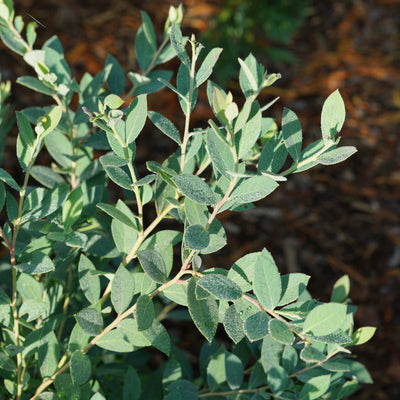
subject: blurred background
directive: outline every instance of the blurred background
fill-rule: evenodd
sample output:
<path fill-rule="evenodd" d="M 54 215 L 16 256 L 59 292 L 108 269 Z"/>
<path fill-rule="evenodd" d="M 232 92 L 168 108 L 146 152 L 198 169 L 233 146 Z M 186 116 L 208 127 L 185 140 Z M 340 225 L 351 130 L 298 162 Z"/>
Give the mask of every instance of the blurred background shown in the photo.
<path fill-rule="evenodd" d="M 374 380 L 374 384 L 366 386 L 352 398 L 359 399 L 393 400 L 400 397 L 400 0 L 256 0 L 250 1 L 228 0 L 183 0 L 185 14 L 183 28 L 185 34 L 195 33 L 197 39 L 207 47 L 223 47 L 224 51 L 213 79 L 222 86 L 228 86 L 238 102 L 241 94 L 235 78 L 238 71 L 237 57 L 245 58 L 250 51 L 265 65 L 269 72 L 280 72 L 283 78 L 263 92 L 260 101 L 266 103 L 279 96 L 270 113 L 280 123 L 283 107 L 290 107 L 301 120 L 306 144 L 320 137 L 320 116 L 323 100 L 338 87 L 346 103 L 347 117 L 342 133 L 342 145 L 355 145 L 359 152 L 338 166 L 317 167 L 308 172 L 292 176 L 276 191 L 254 209 L 241 214 L 223 214 L 222 219 L 228 235 L 228 247 L 206 260 L 210 266 L 227 267 L 244 254 L 266 247 L 271 251 L 282 273 L 300 271 L 312 275 L 309 287 L 313 295 L 323 301 L 329 300 L 332 284 L 344 274 L 348 274 L 352 282 L 351 297 L 359 307 L 356 316 L 356 326 L 377 326 L 377 332 L 372 341 L 354 350 L 359 360 L 366 365 Z M 135 33 L 141 22 L 140 10 L 146 11 L 155 23 L 156 32 L 162 35 L 164 22 L 170 4 L 177 6 L 179 1 L 140 0 L 17 0 L 14 5 L 28 23 L 32 17 L 39 21 L 37 43 L 41 44 L 53 35 L 58 35 L 64 46 L 67 61 L 78 78 L 86 71 L 96 75 L 103 67 L 108 53 L 119 59 L 126 72 L 137 70 L 134 48 Z M 17 109 L 46 103 L 47 99 L 15 84 L 15 78 L 31 73 L 21 59 L 0 45 L 0 70 L 3 80 L 12 80 L 13 92 L 9 102 Z M 169 144 L 149 125 L 140 138 L 138 160 L 161 159 Z M 150 98 L 150 107 L 161 112 L 180 126 L 183 122 L 178 104 L 166 89 Z M 3 167 L 17 176 L 20 172 L 15 157 L 16 130 L 12 130 L 6 139 Z M 203 94 L 193 116 L 192 126 L 205 126 L 212 116 Z"/>

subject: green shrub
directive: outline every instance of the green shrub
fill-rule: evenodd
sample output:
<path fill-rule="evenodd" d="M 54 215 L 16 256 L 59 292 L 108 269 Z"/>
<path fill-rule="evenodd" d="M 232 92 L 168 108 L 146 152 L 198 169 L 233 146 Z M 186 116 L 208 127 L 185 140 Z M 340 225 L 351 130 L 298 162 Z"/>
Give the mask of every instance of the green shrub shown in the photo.
<path fill-rule="evenodd" d="M 336 283 L 329 304 L 313 300 L 306 288 L 310 276 L 298 272 L 281 276 L 271 254 L 265 249 L 244 256 L 231 265 L 208 266 L 205 257 L 227 245 L 225 230 L 217 218 L 223 211 L 242 212 L 275 190 L 291 174 L 306 170 L 318 164 L 329 165 L 343 161 L 357 150 L 353 147 L 338 145 L 345 116 L 344 104 L 337 90 L 323 104 L 321 120 L 322 138 L 303 149 L 301 126 L 293 110 L 284 109 L 281 131 L 272 119 L 263 116 L 269 105 L 261 106 L 256 99 L 261 90 L 275 82 L 279 75 L 267 73 L 252 55 L 240 61 L 240 84 L 245 100 L 240 110 L 230 94 L 208 79 L 222 49 L 214 48 L 199 62 L 202 45 L 181 35 L 182 8 L 171 8 L 160 48 L 149 17 L 142 12 L 143 22 L 137 34 L 135 45 L 141 73 L 128 73 L 133 88 L 125 89 L 125 75 L 118 61 L 109 55 L 104 69 L 94 77 L 86 73 L 79 82 L 72 78 L 58 38 L 52 36 L 39 51 L 33 48 L 36 38 L 34 21 L 25 27 L 21 17 L 14 15 L 12 0 L 0 0 L 1 40 L 33 68 L 36 76 L 20 76 L 17 82 L 50 98 L 49 107 L 31 107 L 15 113 L 19 132 L 15 153 L 26 178 L 18 183 L 6 170 L 0 169 L 0 205 L 6 216 L 0 234 L 9 255 L 0 266 L 0 315 L 1 333 L 0 354 L 1 398 L 28 399 L 255 399 L 342 399 L 357 389 L 359 383 L 372 380 L 364 367 L 351 356 L 350 346 L 362 344 L 372 336 L 375 328 L 365 327 L 354 331 L 353 316 L 356 309 L 349 300 L 349 279 L 345 276 Z M 148 119 L 177 146 L 162 164 L 149 160 L 138 169 L 135 141 Z M 195 366 L 165 326 L 182 319 L 193 322 L 206 340 Z M 185 122 L 182 133 L 162 114 L 147 109 L 147 96 L 166 86 L 178 96 Z M 191 128 L 190 119 L 200 86 L 207 82 L 208 99 L 216 118 L 204 129 Z M 157 67 L 177 55 L 181 62 L 174 87 L 170 82 L 174 73 Z M 49 167 L 35 163 L 44 146 L 54 161 Z M 122 196 L 113 205 L 108 202 L 117 192 Z M 80 104 L 76 109 L 70 108 L 74 96 Z M 222 328 L 215 339 L 219 323 Z"/>

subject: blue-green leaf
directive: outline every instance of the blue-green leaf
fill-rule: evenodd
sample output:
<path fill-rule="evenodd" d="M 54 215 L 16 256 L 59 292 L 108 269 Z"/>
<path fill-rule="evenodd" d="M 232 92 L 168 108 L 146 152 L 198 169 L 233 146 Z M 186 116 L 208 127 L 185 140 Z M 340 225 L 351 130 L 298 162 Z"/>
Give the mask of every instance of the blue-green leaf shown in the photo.
<path fill-rule="evenodd" d="M 78 267 L 79 275 L 79 283 L 82 290 L 85 296 L 91 304 L 95 303 L 99 300 L 100 296 L 101 289 L 100 284 L 100 279 L 98 275 L 91 274 L 96 271 L 96 269 L 92 262 L 83 254 L 81 255 Z"/>
<path fill-rule="evenodd" d="M 156 127 L 162 131 L 165 135 L 169 137 L 173 140 L 178 144 L 180 145 L 182 143 L 180 135 L 178 130 L 172 122 L 168 119 L 162 115 L 156 112 L 152 111 L 148 111 L 148 115 L 150 119 Z"/>
<path fill-rule="evenodd" d="M 134 281 L 131 273 L 121 264 L 115 274 L 112 282 L 111 295 L 111 301 L 117 313 L 120 314 L 126 310 L 129 306 L 132 300 L 134 293 Z"/>
<path fill-rule="evenodd" d="M 191 66 L 191 63 L 188 55 L 184 45 L 184 39 L 181 31 L 177 24 L 173 23 L 170 34 L 171 43 L 177 55 L 184 65 L 190 70 Z"/>
<path fill-rule="evenodd" d="M 254 279 L 253 284 L 254 292 L 261 304 L 267 309 L 272 310 L 278 305 L 281 295 L 281 280 L 279 272 L 271 255 L 268 251 L 264 249 L 258 258 L 254 268 Z"/>
<path fill-rule="evenodd" d="M 261 311 L 249 316 L 246 320 L 244 326 L 245 331 L 247 336 L 251 342 L 259 340 L 264 338 L 269 332 L 268 324 L 270 320 L 270 318 L 265 311 Z"/>
<path fill-rule="evenodd" d="M 213 70 L 213 68 L 219 57 L 223 49 L 221 48 L 213 48 L 207 55 L 202 63 L 202 64 L 196 74 L 196 86 L 198 87 L 207 80 L 210 76 Z"/>
<path fill-rule="evenodd" d="M 77 350 L 72 355 L 70 361 L 70 370 L 71 378 L 72 382 L 75 387 L 79 386 L 83 384 L 90 378 L 91 372 L 91 363 L 90 359 L 87 355 L 82 353 L 81 351 Z"/>
<path fill-rule="evenodd" d="M 210 242 L 210 236 L 208 232 L 199 224 L 194 224 L 196 225 L 191 225 L 186 228 L 184 232 L 184 244 L 186 248 L 196 250 L 201 250 L 207 248 Z"/>
<path fill-rule="evenodd" d="M 223 300 L 231 301 L 239 299 L 243 294 L 239 286 L 234 282 L 225 276 L 218 274 L 208 274 L 198 280 L 197 285 L 208 292 L 220 299 Z"/>
<path fill-rule="evenodd" d="M 205 337 L 210 343 L 215 335 L 218 323 L 218 309 L 216 301 L 210 297 L 204 300 L 197 300 L 196 295 L 196 289 L 197 279 L 194 277 L 189 280 L 187 291 L 187 299 L 189 312 L 191 316 L 193 321 L 199 330 Z"/>
<path fill-rule="evenodd" d="M 335 90 L 326 100 L 324 103 L 321 114 L 321 128 L 323 140 L 326 141 L 331 138 L 333 141 L 336 135 L 341 129 L 344 123 L 345 117 L 345 106 L 342 98 L 338 90 Z"/>
<path fill-rule="evenodd" d="M 309 400 L 320 399 L 323 394 L 326 393 L 329 388 L 331 381 L 331 377 L 328 373 L 328 375 L 323 375 L 314 377 L 307 381 L 301 389 L 300 394 L 299 400 Z"/>
<path fill-rule="evenodd" d="M 196 202 L 201 204 L 210 205 L 215 204 L 216 200 L 215 196 L 213 192 L 210 188 L 202 179 L 195 175 L 186 174 L 182 174 L 174 177 L 173 179 L 175 183 L 183 194 L 188 197 L 192 200 Z"/>
<path fill-rule="evenodd" d="M 229 199 L 234 203 L 239 204 L 253 202 L 257 201 L 265 197 L 278 187 L 278 183 L 274 180 L 269 177 L 265 176 L 255 176 L 250 178 L 247 178 L 240 183 L 232 192 Z"/>
<path fill-rule="evenodd" d="M 133 99 L 127 110 L 126 117 L 126 122 L 124 142 L 128 145 L 134 141 L 142 130 L 146 121 L 147 115 L 147 99 L 146 95 L 139 95 Z"/>
<path fill-rule="evenodd" d="M 329 150 L 326 152 L 317 157 L 316 161 L 321 164 L 324 165 L 333 165 L 341 162 L 345 160 L 358 151 L 357 150 L 354 146 L 341 146 L 343 147 L 336 148 L 332 150 Z"/>
<path fill-rule="evenodd" d="M 302 131 L 300 122 L 297 117 L 295 113 L 289 109 L 285 108 L 282 119 L 282 133 L 285 145 L 289 153 L 296 163 L 300 158 L 302 145 Z"/>
<path fill-rule="evenodd" d="M 315 336 L 322 336 L 330 334 L 340 328 L 346 316 L 347 310 L 347 306 L 343 304 L 335 303 L 326 303 L 328 304 L 323 304 L 316 307 L 309 313 L 304 322 L 303 330 Z"/>
<path fill-rule="evenodd" d="M 103 320 L 101 314 L 96 310 L 92 308 L 85 308 L 76 314 L 75 317 L 82 330 L 87 334 L 91 336 L 95 336 L 100 334 L 103 329 Z"/>
<path fill-rule="evenodd" d="M 150 250 L 144 250 L 137 253 L 138 258 L 142 267 L 148 276 L 154 281 L 158 283 L 165 283 L 167 278 L 166 273 L 166 269 L 164 261 L 160 253 L 154 250 L 148 249 Z"/>
<path fill-rule="evenodd" d="M 137 325 L 139 332 L 150 328 L 152 324 L 155 317 L 154 306 L 151 298 L 147 295 L 143 295 L 138 298 L 136 304 L 136 308 L 135 317 L 137 321 Z"/>

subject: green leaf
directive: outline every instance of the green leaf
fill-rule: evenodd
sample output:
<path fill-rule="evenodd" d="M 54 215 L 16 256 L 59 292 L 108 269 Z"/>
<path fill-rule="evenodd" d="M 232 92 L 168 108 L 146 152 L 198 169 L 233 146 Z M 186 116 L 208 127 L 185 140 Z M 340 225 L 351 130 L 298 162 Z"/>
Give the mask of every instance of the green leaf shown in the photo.
<path fill-rule="evenodd" d="M 157 70 L 153 71 L 146 75 L 138 74 L 140 73 L 129 72 L 128 77 L 132 82 L 133 86 L 132 95 L 149 94 L 157 92 L 165 87 L 165 82 L 169 82 L 172 77 L 173 73 L 172 71 L 164 70 Z"/>
<path fill-rule="evenodd" d="M 169 358 L 165 365 L 162 380 L 163 387 L 167 389 L 170 384 L 177 380 L 182 379 L 182 369 L 181 365 L 177 359 L 173 356 Z"/>
<path fill-rule="evenodd" d="M 226 382 L 226 376 L 225 357 L 225 353 L 224 349 L 220 348 L 220 349 L 211 359 L 207 367 L 207 382 L 211 392 L 215 392 L 222 384 Z"/>
<path fill-rule="evenodd" d="M 89 335 L 88 335 L 83 331 L 78 323 L 76 323 L 70 335 L 68 345 L 68 351 L 69 355 L 72 355 L 75 351 L 79 350 L 83 350 L 87 345 L 89 343 L 90 337 Z"/>
<path fill-rule="evenodd" d="M 171 44 L 175 51 L 177 55 L 182 62 L 187 68 L 189 71 L 191 67 L 191 63 L 189 57 L 187 53 L 184 45 L 184 41 L 181 30 L 180 29 L 177 24 L 173 23 L 170 34 Z"/>
<path fill-rule="evenodd" d="M 11 324 L 12 322 L 12 316 L 11 301 L 7 294 L 5 293 L 3 289 L 0 288 L 0 324 L 4 325 L 5 327 L 12 328 Z"/>
<path fill-rule="evenodd" d="M 246 319 L 244 326 L 245 331 L 248 338 L 251 342 L 259 340 L 264 338 L 269 332 L 268 324 L 270 320 L 270 318 L 265 311 L 261 311 L 252 315 Z"/>
<path fill-rule="evenodd" d="M 187 300 L 189 312 L 193 321 L 199 330 L 210 343 L 215 335 L 218 323 L 218 309 L 216 301 L 210 297 L 204 300 L 197 300 L 196 295 L 196 288 L 197 280 L 194 276 L 188 281 L 187 296 Z"/>
<path fill-rule="evenodd" d="M 18 216 L 19 209 L 18 204 L 15 198 L 11 193 L 7 191 L 6 194 L 6 209 L 8 218 L 11 222 L 15 222 L 17 220 Z"/>
<path fill-rule="evenodd" d="M 43 130 L 37 135 L 42 139 L 43 139 L 53 131 L 57 126 L 61 119 L 62 115 L 62 106 L 58 105 L 58 106 L 53 107 L 46 115 L 40 118 L 40 122 L 38 126 L 41 126 Z"/>
<path fill-rule="evenodd" d="M 157 46 L 155 34 L 153 26 L 150 18 L 146 12 L 141 11 L 142 20 L 142 24 L 138 30 L 136 35 L 135 46 L 136 56 L 140 67 L 142 71 L 147 70 L 153 58 Z"/>
<path fill-rule="evenodd" d="M 132 181 L 124 170 L 118 167 L 108 166 L 104 166 L 105 171 L 109 178 L 119 186 L 127 190 L 132 190 Z"/>
<path fill-rule="evenodd" d="M 352 345 L 359 345 L 363 344 L 367 342 L 372 338 L 375 333 L 376 329 L 375 327 L 368 326 L 366 327 L 362 327 L 356 330 L 352 335 Z"/>
<path fill-rule="evenodd" d="M 79 283 L 84 295 L 91 304 L 95 303 L 99 300 L 101 291 L 100 282 L 99 276 L 93 274 L 96 270 L 96 269 L 92 262 L 83 254 L 81 255 L 78 267 L 79 275 Z"/>
<path fill-rule="evenodd" d="M 241 67 L 240 69 L 239 80 L 242 91 L 246 98 L 253 96 L 258 94 L 259 86 L 258 81 L 257 83 L 256 64 L 257 62 L 251 53 L 244 61 L 239 58 L 238 60 Z"/>
<path fill-rule="evenodd" d="M 79 186 L 73 190 L 69 195 L 63 207 L 62 215 L 63 219 L 64 225 L 65 230 L 69 230 L 72 226 L 78 219 L 82 213 L 83 205 L 83 195 L 82 188 Z"/>
<path fill-rule="evenodd" d="M 312 346 L 307 345 L 301 350 L 300 355 L 300 359 L 306 362 L 321 362 L 325 360 L 326 358 L 325 354 L 320 351 L 316 348 Z"/>
<path fill-rule="evenodd" d="M 40 345 L 38 351 L 38 363 L 40 370 L 40 374 L 42 378 L 46 378 L 52 376 L 56 370 L 59 360 L 59 353 L 60 351 L 59 346 L 59 342 L 54 332 L 51 331 L 44 335 L 40 337 Z"/>
<path fill-rule="evenodd" d="M 240 132 L 236 134 L 235 138 L 238 142 L 237 141 L 238 154 L 239 158 L 243 158 L 251 149 L 259 138 L 261 131 L 261 127 L 262 117 L 260 109 L 258 102 L 253 102 L 251 108 L 251 112 L 250 117 Z"/>
<path fill-rule="evenodd" d="M 91 362 L 89 357 L 81 352 L 82 351 L 76 350 L 72 355 L 70 361 L 70 370 L 71 378 L 72 382 L 75 387 L 79 386 L 83 384 L 90 378 L 91 372 Z"/>
<path fill-rule="evenodd" d="M 166 282 L 167 278 L 165 264 L 163 258 L 158 251 L 148 249 L 150 250 L 145 250 L 137 252 L 137 256 L 143 269 L 150 278 L 154 281 L 161 284 Z"/>
<path fill-rule="evenodd" d="M 112 282 L 111 295 L 111 301 L 116 312 L 120 314 L 126 310 L 129 306 L 132 300 L 134 293 L 134 281 L 131 273 L 121 264 L 115 274 Z"/>
<path fill-rule="evenodd" d="M 76 314 L 75 317 L 82 330 L 87 334 L 91 336 L 95 336 L 100 334 L 103 329 L 103 320 L 101 314 L 96 310 L 92 308 L 85 308 Z"/>
<path fill-rule="evenodd" d="M 244 372 L 244 368 L 242 363 L 240 359 L 237 355 L 230 353 L 225 353 L 225 359 L 226 379 L 229 386 L 231 390 L 236 390 L 240 388 L 243 382 Z"/>
<path fill-rule="evenodd" d="M 146 121 L 147 115 L 147 99 L 146 95 L 139 95 L 133 99 L 127 110 L 126 115 L 126 128 L 124 140 L 125 144 L 128 145 L 134 141 L 142 130 Z"/>
<path fill-rule="evenodd" d="M 254 279 L 253 284 L 254 292 L 261 304 L 267 309 L 272 310 L 278 305 L 281 295 L 281 280 L 279 272 L 271 255 L 268 251 L 264 249 L 259 257 L 258 256 L 257 262 L 254 267 Z"/>
<path fill-rule="evenodd" d="M 273 338 L 279 342 L 286 345 L 292 345 L 294 341 L 294 335 L 292 331 L 288 325 L 282 321 L 279 320 L 274 318 L 269 321 L 269 332 L 272 338 Z"/>
<path fill-rule="evenodd" d="M 124 378 L 123 393 L 122 400 L 139 400 L 141 392 L 141 382 L 139 376 L 134 368 L 133 369 L 129 364 Z"/>
<path fill-rule="evenodd" d="M 278 394 L 280 393 L 288 387 L 289 381 L 288 374 L 285 369 L 279 366 L 278 366 L 271 368 L 271 369 L 268 374 L 267 378 L 267 382 L 273 393 L 277 393 Z"/>
<path fill-rule="evenodd" d="M 188 197 L 192 200 L 196 202 L 201 204 L 210 205 L 215 204 L 216 200 L 213 192 L 207 184 L 202 179 L 197 176 L 188 174 L 182 174 L 174 177 L 173 179 L 175 183 L 183 194 Z"/>
<path fill-rule="evenodd" d="M 343 147 L 336 148 L 332 150 L 329 150 L 317 157 L 316 161 L 321 164 L 324 165 L 333 165 L 341 162 L 345 160 L 358 151 L 357 150 L 354 146 L 341 146 Z"/>
<path fill-rule="evenodd" d="M 285 108 L 283 113 L 282 122 L 282 133 L 285 145 L 290 155 L 293 159 L 295 163 L 300 159 L 302 144 L 302 131 L 300 122 L 294 112 L 286 108 Z"/>
<path fill-rule="evenodd" d="M 218 274 L 209 274 L 197 280 L 197 286 L 198 286 L 222 300 L 232 301 L 240 298 L 243 294 L 239 286 L 234 282 L 228 278 L 222 275 Z"/>
<path fill-rule="evenodd" d="M 262 149 L 258 163 L 258 173 L 261 173 L 261 171 L 269 171 L 273 173 L 278 173 L 284 164 L 286 160 L 288 152 L 282 139 L 282 134 L 278 134 L 269 139 Z"/>
<path fill-rule="evenodd" d="M 125 75 L 123 70 L 120 64 L 112 55 L 107 55 L 106 66 L 111 65 L 111 69 L 109 74 L 107 78 L 107 83 L 109 87 L 111 92 L 119 96 L 122 96 L 125 88 Z"/>
<path fill-rule="evenodd" d="M 162 115 L 156 112 L 152 111 L 148 111 L 148 115 L 150 119 L 157 128 L 161 130 L 164 134 L 173 140 L 178 144 L 181 145 L 182 141 L 178 130 L 172 122 L 168 119 Z"/>
<path fill-rule="evenodd" d="M 328 304 L 323 304 L 316 307 L 309 313 L 305 320 L 303 328 L 304 332 L 308 332 L 316 336 L 322 336 L 327 335 L 335 331 L 340 327 L 344 320 L 346 316 L 347 309 L 346 305 L 342 304 L 334 303 L 326 303 Z"/>
<path fill-rule="evenodd" d="M 186 228 L 184 232 L 184 243 L 185 247 L 189 249 L 200 250 L 207 248 L 210 242 L 210 236 L 208 232 L 199 224 L 194 224 L 196 225 L 191 225 Z"/>
<path fill-rule="evenodd" d="M 12 176 L 6 171 L 4 169 L 0 168 L 0 179 L 9 186 L 19 192 L 20 192 L 21 189 Z"/>
<path fill-rule="evenodd" d="M 128 217 L 124 212 L 120 210 L 116 207 L 106 203 L 99 203 L 95 206 L 97 207 L 109 215 L 126 225 L 134 229 L 137 229 L 137 225 L 135 221 Z"/>
<path fill-rule="evenodd" d="M 124 102 L 125 101 L 118 96 L 114 94 L 110 94 L 106 96 L 104 100 L 104 106 L 106 106 L 110 108 L 111 110 L 115 110 L 119 108 Z"/>
<path fill-rule="evenodd" d="M 164 327 L 157 319 L 153 319 L 152 325 L 148 330 L 140 331 L 149 342 L 153 346 L 168 356 L 170 355 L 171 345 L 171 341 L 169 335 L 167 331 Z"/>
<path fill-rule="evenodd" d="M 22 56 L 26 53 L 27 50 L 24 43 L 23 39 L 16 36 L 14 32 L 9 29 L 8 27 L 2 26 L 0 30 L 0 34 L 2 42 L 9 48 L 13 51 Z"/>
<path fill-rule="evenodd" d="M 187 307 L 187 296 L 186 285 L 182 283 L 176 283 L 170 286 L 169 286 L 163 291 L 163 295 L 169 299 L 170 300 L 180 305 Z"/>
<path fill-rule="evenodd" d="M 345 275 L 338 279 L 334 285 L 331 296 L 331 302 L 335 302 L 340 303 L 344 302 L 348 296 L 350 291 L 350 280 L 348 275 Z"/>
<path fill-rule="evenodd" d="M 78 387 L 74 387 L 69 373 L 65 373 L 63 374 L 57 374 L 54 381 L 54 386 L 56 390 L 56 399 L 50 399 L 53 400 L 63 399 L 74 400 L 79 400 L 81 397 L 81 389 Z M 95 400 L 103 400 L 94 395 L 98 398 Z M 47 398 L 43 400 L 48 400 Z"/>
<path fill-rule="evenodd" d="M 298 362 L 299 357 L 297 352 L 295 348 L 291 346 L 285 346 L 282 356 L 282 365 L 287 372 L 290 373 L 294 370 Z"/>
<path fill-rule="evenodd" d="M 279 302 L 278 306 L 282 306 L 290 303 L 298 299 L 305 289 L 310 278 L 308 275 L 300 273 L 292 273 L 285 275 L 281 276 L 282 290 L 282 296 Z"/>
<path fill-rule="evenodd" d="M 12 372 L 16 371 L 17 367 L 14 361 L 3 353 L 4 352 L 0 352 L 0 370 L 4 370 L 7 371 Z"/>
<path fill-rule="evenodd" d="M 147 295 L 143 295 L 138 298 L 136 304 L 136 308 L 135 317 L 137 320 L 137 325 L 139 332 L 150 328 L 155 317 L 154 306 L 151 298 Z"/>
<path fill-rule="evenodd" d="M 323 140 L 326 141 L 329 139 L 334 139 L 336 135 L 341 129 L 344 123 L 345 117 L 345 106 L 342 98 L 338 90 L 335 90 L 325 101 L 322 109 L 321 118 L 321 128 Z"/>
<path fill-rule="evenodd" d="M 170 384 L 167 388 L 167 396 L 163 400 L 198 400 L 198 390 L 196 386 L 191 382 L 183 379 L 180 379 Z"/>
<path fill-rule="evenodd" d="M 0 183 L 0 212 L 3 208 L 6 200 L 6 191 L 5 186 L 1 180 Z"/>
<path fill-rule="evenodd" d="M 43 83 L 43 82 L 36 78 L 31 76 L 23 76 L 17 78 L 17 83 L 39 93 L 41 93 L 49 96 L 53 96 L 55 92 L 55 90 L 49 87 Z"/>
<path fill-rule="evenodd" d="M 21 272 L 33 275 L 38 274 L 42 274 L 50 272 L 56 270 L 53 261 L 46 255 L 40 252 L 38 252 L 33 255 L 31 260 L 26 263 L 17 264 L 14 267 Z"/>
<path fill-rule="evenodd" d="M 278 183 L 269 177 L 265 176 L 256 176 L 249 178 L 247 178 L 240 183 L 232 192 L 229 199 L 236 204 L 250 203 L 251 202 L 257 201 L 265 197 L 278 187 Z"/>
<path fill-rule="evenodd" d="M 47 312 L 50 307 L 49 303 L 45 301 L 41 300 L 34 299 L 30 299 L 30 300 L 25 301 L 21 306 L 18 313 L 20 317 L 26 314 L 28 314 L 28 316 L 26 320 L 28 322 L 33 321 L 40 317 L 41 316 L 46 312 Z"/>
<path fill-rule="evenodd" d="M 196 74 L 196 86 L 198 87 L 206 81 L 210 76 L 213 70 L 213 68 L 216 63 L 217 62 L 220 55 L 223 50 L 222 48 L 213 48 L 207 55 L 202 63 L 202 64 Z"/>
<path fill-rule="evenodd" d="M 213 121 L 209 121 L 213 129 L 208 129 L 207 138 L 207 150 L 211 160 L 214 168 L 221 174 L 229 180 L 231 180 L 231 177 L 228 173 L 228 171 L 234 171 L 235 167 L 235 163 L 232 151 L 230 147 L 220 136 L 217 132 L 220 132 L 218 128 Z"/>
<path fill-rule="evenodd" d="M 331 377 L 328 373 L 328 375 L 323 375 L 314 377 L 307 381 L 301 389 L 300 394 L 299 400 L 307 400 L 320 399 L 323 394 L 326 393 L 329 388 L 331 381 Z"/>
<path fill-rule="evenodd" d="M 352 338 L 346 334 L 340 329 L 338 329 L 334 331 L 334 332 L 327 335 L 321 336 L 316 336 L 308 334 L 308 333 L 304 336 L 312 341 L 329 344 L 337 344 L 341 345 L 348 344 L 352 343 Z"/>
<path fill-rule="evenodd" d="M 34 278 L 28 274 L 22 273 L 19 277 L 17 281 L 17 290 L 20 295 L 26 300 L 31 299 L 42 300 L 43 290 L 41 284 Z"/>
<path fill-rule="evenodd" d="M 358 381 L 358 382 L 371 384 L 374 382 L 373 381 L 370 375 L 365 366 L 360 363 L 360 362 L 352 360 L 343 360 L 348 364 L 350 368 L 350 372 L 345 374 L 349 377 L 347 378 L 352 378 L 355 376 Z"/>
<path fill-rule="evenodd" d="M 34 165 L 30 170 L 31 176 L 44 186 L 51 189 L 55 188 L 57 186 L 65 184 L 65 181 L 62 176 L 55 172 L 51 168 L 44 166 Z"/>
<path fill-rule="evenodd" d="M 133 351 L 133 347 L 126 339 L 120 329 L 113 329 L 100 338 L 96 343 L 96 345 L 104 349 L 111 351 L 123 353 L 129 353 Z"/>
<path fill-rule="evenodd" d="M 283 349 L 283 345 L 273 339 L 271 336 L 267 335 L 263 340 L 261 351 L 261 361 L 265 371 L 267 374 L 273 367 L 277 367 L 281 365 L 281 361 Z"/>
<path fill-rule="evenodd" d="M 232 339 L 235 344 L 239 343 L 245 336 L 244 325 L 242 320 L 234 305 L 230 305 L 225 312 L 223 323 L 225 330 L 230 338 Z"/>

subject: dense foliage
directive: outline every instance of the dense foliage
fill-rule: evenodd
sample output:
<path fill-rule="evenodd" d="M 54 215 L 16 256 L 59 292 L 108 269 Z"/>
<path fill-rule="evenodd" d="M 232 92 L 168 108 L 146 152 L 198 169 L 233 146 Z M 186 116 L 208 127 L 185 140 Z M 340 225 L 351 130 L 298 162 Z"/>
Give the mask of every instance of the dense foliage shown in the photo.
<path fill-rule="evenodd" d="M 202 45 L 181 33 L 182 9 L 171 7 L 160 46 L 148 14 L 142 13 L 143 22 L 136 36 L 135 46 L 140 72 L 127 74 L 132 88 L 126 89 L 124 71 L 116 59 L 109 55 L 104 69 L 94 77 L 86 73 L 78 83 L 71 75 L 59 40 L 53 36 L 39 49 L 34 49 L 36 36 L 34 20 L 25 27 L 21 16 L 15 16 L 12 0 L 0 0 L 1 40 L 34 69 L 35 75 L 18 77 L 18 83 L 49 97 L 49 107 L 31 107 L 15 113 L 19 132 L 15 151 L 25 179 L 18 183 L 5 169 L 0 169 L 0 207 L 5 210 L 0 236 L 9 253 L 0 268 L 0 324 L 1 328 L 0 359 L 0 398 L 30 399 L 270 399 L 341 399 L 356 391 L 360 382 L 371 382 L 367 370 L 351 356 L 351 346 L 362 344 L 374 334 L 374 327 L 354 328 L 353 318 L 356 308 L 349 299 L 349 279 L 346 275 L 335 284 L 329 304 L 312 299 L 306 287 L 310 277 L 302 273 L 280 274 L 273 258 L 266 249 L 243 256 L 232 265 L 208 266 L 206 257 L 227 245 L 225 230 L 217 218 L 222 211 L 240 212 L 248 209 L 283 184 L 289 175 L 307 170 L 318 164 L 329 165 L 344 161 L 357 150 L 352 146 L 338 146 L 345 117 L 344 103 L 338 91 L 331 94 L 323 105 L 321 119 L 322 138 L 303 149 L 301 124 L 293 111 L 284 109 L 281 130 L 272 118 L 262 116 L 273 102 L 261 106 L 256 99 L 262 89 L 274 83 L 280 74 L 268 74 L 251 54 L 240 63 L 239 83 L 245 99 L 240 109 L 232 96 L 209 79 L 222 48 L 211 49 L 201 61 Z M 176 151 L 161 164 L 148 159 L 144 169 L 135 163 L 136 141 L 148 118 L 160 132 L 176 143 Z M 205 339 L 195 368 L 164 323 L 178 319 L 192 320 Z M 146 97 L 166 87 L 178 96 L 185 122 L 183 132 L 162 114 L 148 109 Z M 206 129 L 191 128 L 191 114 L 196 104 L 199 87 L 205 83 L 214 118 Z M 173 72 L 158 67 L 177 55 L 181 62 L 174 86 L 171 82 Z M 37 164 L 38 155 L 46 149 L 53 160 L 50 166 Z M 110 204 L 111 191 L 122 195 L 114 204 Z M 225 328 L 216 335 L 219 323 Z"/>

